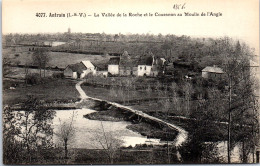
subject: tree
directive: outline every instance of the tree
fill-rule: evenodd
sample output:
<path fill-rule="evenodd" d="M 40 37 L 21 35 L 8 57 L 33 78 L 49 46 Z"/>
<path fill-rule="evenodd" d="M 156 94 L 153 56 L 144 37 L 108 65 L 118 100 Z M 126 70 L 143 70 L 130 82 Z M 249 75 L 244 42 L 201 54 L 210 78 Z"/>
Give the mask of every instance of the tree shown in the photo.
<path fill-rule="evenodd" d="M 38 66 L 40 73 L 40 78 L 41 76 L 41 69 L 44 69 L 44 78 L 45 76 L 45 70 L 47 65 L 51 59 L 49 55 L 49 54 L 46 49 L 40 48 L 39 48 L 35 50 L 32 57 L 33 63 Z"/>
<path fill-rule="evenodd" d="M 237 43 L 235 47 L 235 53 L 236 55 L 240 55 L 242 50 L 241 51 L 241 46 L 239 41 L 237 41 Z"/>
<path fill-rule="evenodd" d="M 74 41 L 76 41 L 77 48 L 80 49 L 81 47 L 81 40 L 82 39 L 78 38 Z"/>
<path fill-rule="evenodd" d="M 28 77 L 29 72 L 29 68 L 30 64 L 28 63 L 27 62 L 24 66 L 25 74 L 25 81 L 26 87 L 28 82 L 26 78 Z"/>
<path fill-rule="evenodd" d="M 99 145 L 100 145 L 105 152 L 106 155 L 111 165 L 112 163 L 113 165 L 116 153 L 120 147 L 120 146 L 122 143 L 123 142 L 119 140 L 114 137 L 117 137 L 110 132 L 106 132 L 104 126 L 103 127 L 103 123 L 101 120 L 101 130 L 100 132 L 96 132 L 95 141 L 97 141 Z"/>
<path fill-rule="evenodd" d="M 2 66 L 3 72 L 3 77 L 5 77 L 13 73 L 10 67 L 11 63 L 11 59 L 9 58 L 5 58 L 7 57 L 3 58 L 3 62 L 2 60 L 3 66 L 2 64 L 3 68 Z"/>
<path fill-rule="evenodd" d="M 223 96 L 220 95 L 219 91 L 215 89 L 211 89 L 209 92 L 211 97 L 207 100 L 200 100 L 194 110 L 193 108 L 190 115 L 194 120 L 189 120 L 187 126 L 189 129 L 189 134 L 187 142 L 181 148 L 181 152 L 184 162 L 191 163 L 217 163 L 222 162 L 221 157 L 220 159 L 217 150 L 216 152 L 217 146 L 217 141 L 223 140 L 223 135 L 222 128 L 221 124 L 216 122 L 219 117 L 222 117 L 222 112 L 224 108 L 223 103 Z"/>
<path fill-rule="evenodd" d="M 3 163 L 6 164 L 14 164 L 19 163 L 22 158 L 22 154 L 21 151 L 23 151 L 21 143 L 16 139 L 16 134 L 17 136 L 20 132 L 19 126 L 16 125 L 17 121 L 15 118 L 15 114 L 13 110 L 8 106 L 5 106 L 3 109 Z"/>
<path fill-rule="evenodd" d="M 75 114 L 73 110 L 72 117 L 71 115 L 70 120 L 63 122 L 61 122 L 60 118 L 59 120 L 60 122 L 59 129 L 55 134 L 59 139 L 59 140 L 63 142 L 64 146 L 65 155 L 64 158 L 67 159 L 68 157 L 68 144 L 74 136 L 75 134 L 75 129 L 73 125 L 74 121 Z"/>
<path fill-rule="evenodd" d="M 169 99 L 165 99 L 167 100 L 161 100 L 161 104 L 163 108 L 165 116 L 164 118 L 167 119 L 169 118 L 169 114 L 171 105 L 171 103 Z M 169 127 L 167 126 L 165 130 L 167 130 L 164 132 L 166 132 L 167 148 L 167 161 L 169 165 L 171 161 L 170 160 L 170 154 L 169 139 Z"/>
<path fill-rule="evenodd" d="M 191 97 L 193 93 L 193 88 L 191 83 L 187 82 L 186 82 L 183 87 L 184 98 L 185 100 L 186 112 L 186 116 L 190 114 L 190 105 Z"/>
<path fill-rule="evenodd" d="M 252 78 L 250 68 L 250 54 L 252 54 L 245 49 L 241 49 L 239 42 L 238 42 L 234 51 L 226 55 L 225 64 L 224 64 L 228 82 L 228 126 L 228 163 L 231 163 L 231 150 L 234 145 L 238 142 L 242 142 L 244 144 L 246 140 L 248 142 L 253 141 L 253 137 L 251 133 L 258 132 L 253 130 L 248 130 L 248 126 L 255 126 L 257 122 L 255 119 L 256 112 L 255 109 L 257 104 L 256 99 L 254 92 L 256 88 L 254 80 Z M 238 123 L 241 127 L 240 132 L 236 132 Z M 246 160 L 246 153 L 244 153 L 244 160 Z M 242 54 L 235 54 L 239 51 Z M 250 149 L 254 148 L 251 145 Z M 249 138 L 244 135 L 250 136 Z M 242 151 L 245 152 L 245 149 Z M 241 139 L 238 138 L 241 137 Z"/>
<path fill-rule="evenodd" d="M 18 115 L 19 116 L 21 120 L 20 125 L 22 129 L 20 134 L 16 136 L 21 137 L 23 141 L 22 141 L 25 146 L 27 150 L 27 154 L 29 155 L 31 151 L 42 146 L 46 147 L 50 147 L 52 146 L 52 142 L 53 130 L 51 126 L 51 120 L 54 118 L 55 112 L 51 110 L 47 110 L 43 107 L 41 106 L 41 102 L 36 98 L 33 96 L 28 96 L 28 98 L 26 102 L 22 105 L 22 110 L 26 110 L 23 112 L 19 112 Z"/>
<path fill-rule="evenodd" d="M 168 53 L 167 55 L 169 49 L 170 51 L 171 49 L 171 45 L 167 42 L 165 42 L 161 47 L 162 50 L 165 50 L 165 57 L 168 57 Z"/>
<path fill-rule="evenodd" d="M 4 141 L 7 145 L 4 145 L 4 153 L 5 159 L 4 159 L 7 163 L 10 162 L 20 163 L 24 162 L 24 157 L 30 163 L 33 155 L 38 159 L 42 156 L 41 149 L 48 149 L 52 147 L 52 143 L 53 129 L 51 125 L 51 122 L 55 114 L 55 112 L 51 110 L 46 110 L 38 99 L 32 96 L 28 96 L 28 98 L 21 106 L 21 111 L 14 111 L 9 108 L 11 107 L 5 107 L 4 115 Z M 15 150 L 18 150 L 19 154 L 16 154 Z M 13 152 L 13 156 L 8 153 Z M 11 158 L 15 156 L 18 158 Z M 38 152 L 40 154 L 37 156 Z"/>
<path fill-rule="evenodd" d="M 114 37 L 114 42 L 115 42 L 119 39 L 119 35 L 117 34 L 115 34 Z"/>
<path fill-rule="evenodd" d="M 174 107 L 173 108 L 173 112 L 177 115 L 181 115 L 182 112 L 181 105 L 178 94 L 176 91 L 173 91 L 172 96 L 172 103 Z"/>
<path fill-rule="evenodd" d="M 127 95 L 128 103 L 129 105 L 130 95 L 130 90 L 132 89 L 134 80 L 133 79 L 129 77 L 130 78 L 128 78 L 124 80 L 124 84 L 127 90 Z"/>

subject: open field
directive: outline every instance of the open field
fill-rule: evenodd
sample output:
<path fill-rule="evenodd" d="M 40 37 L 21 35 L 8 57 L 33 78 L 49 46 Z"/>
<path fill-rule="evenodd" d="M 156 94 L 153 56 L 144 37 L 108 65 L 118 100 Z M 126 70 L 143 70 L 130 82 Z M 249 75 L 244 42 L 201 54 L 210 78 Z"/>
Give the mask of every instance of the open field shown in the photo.
<path fill-rule="evenodd" d="M 26 69 L 28 73 L 27 73 L 28 75 L 37 73 L 37 74 L 41 73 L 39 71 L 39 69 L 27 68 L 27 69 L 19 67 L 12 67 L 8 68 L 12 71 L 10 74 L 6 75 L 6 77 L 13 78 L 24 79 L 26 75 Z M 47 70 L 46 68 L 45 72 L 45 76 L 48 77 L 53 77 L 51 76 L 55 73 L 63 73 L 63 71 Z M 42 68 L 41 72 L 42 76 L 44 75 L 44 71 Z"/>
<path fill-rule="evenodd" d="M 56 101 L 64 101 L 68 102 L 71 101 L 75 101 L 79 99 L 79 94 L 75 88 L 75 84 L 76 84 L 75 80 L 57 79 L 50 79 L 45 81 L 45 83 L 26 87 L 23 83 L 15 81 L 8 81 L 4 80 L 4 84 L 18 84 L 18 86 L 14 89 L 7 89 L 3 90 L 3 105 L 10 104 L 8 105 L 17 104 L 26 101 L 27 97 L 27 95 L 33 95 L 39 99 L 42 100 L 49 102 Z"/>
<path fill-rule="evenodd" d="M 55 52 L 50 52 L 49 54 L 51 59 L 48 65 L 47 66 L 51 67 L 55 67 L 64 68 L 68 65 L 70 64 L 74 64 L 80 62 L 84 60 L 90 60 L 91 62 L 98 63 L 104 63 L 108 61 L 110 57 L 110 56 L 97 55 L 93 55 L 79 54 L 73 53 Z M 12 64 L 16 64 L 19 63 L 20 65 L 31 64 L 32 64 L 32 58 L 33 52 L 28 51 L 28 49 L 19 47 L 20 48 L 11 48 L 3 49 L 3 57 L 7 57 L 7 58 L 11 59 Z"/>

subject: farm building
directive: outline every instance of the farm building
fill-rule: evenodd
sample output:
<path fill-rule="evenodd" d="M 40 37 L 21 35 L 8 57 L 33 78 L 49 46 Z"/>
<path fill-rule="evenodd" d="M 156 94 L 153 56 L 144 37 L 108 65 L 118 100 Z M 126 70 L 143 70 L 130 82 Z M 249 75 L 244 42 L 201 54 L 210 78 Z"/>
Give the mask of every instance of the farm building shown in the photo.
<path fill-rule="evenodd" d="M 158 76 L 159 72 L 163 72 L 164 68 L 164 65 L 166 61 L 164 58 L 157 58 L 155 59 L 152 53 L 149 53 L 143 56 L 139 59 L 131 58 L 127 52 L 125 50 L 121 57 L 116 57 L 110 58 L 109 62 L 108 63 L 108 73 L 113 74 L 111 75 L 130 76 L 154 76 L 154 77 Z"/>
<path fill-rule="evenodd" d="M 151 57 L 147 57 L 139 60 L 138 65 L 137 76 L 151 76 L 151 70 L 153 65 L 153 61 L 154 61 L 153 57 L 149 56 Z"/>
<path fill-rule="evenodd" d="M 71 65 L 69 65 L 65 68 L 64 72 L 64 76 L 68 78 L 73 78 L 75 79 L 80 78 L 84 78 L 87 74 L 92 73 L 94 76 L 96 73 L 96 67 L 89 61 L 82 61 L 82 62 Z"/>
<path fill-rule="evenodd" d="M 102 76 L 107 77 L 108 75 L 108 68 L 107 64 L 101 63 L 103 64 L 99 63 L 101 64 L 94 63 L 94 64 L 96 71 L 96 75 L 98 76 Z"/>
<path fill-rule="evenodd" d="M 151 68 L 150 76 L 153 77 L 157 77 L 160 71 L 160 67 L 157 65 L 153 65 Z"/>
<path fill-rule="evenodd" d="M 155 60 L 153 60 L 152 69 L 151 67 L 151 72 L 150 76 L 154 77 L 158 76 L 159 73 L 162 74 L 166 73 L 165 72 L 165 68 L 166 62 L 165 64 L 166 60 L 163 58 L 155 58 Z"/>
<path fill-rule="evenodd" d="M 96 73 L 96 69 L 95 65 L 88 60 L 86 61 L 82 61 L 79 63 L 81 63 L 88 69 L 85 71 L 84 72 L 86 76 L 88 73 L 93 73 L 94 76 Z"/>
<path fill-rule="evenodd" d="M 135 59 L 130 59 L 130 57 L 123 57 L 123 55 L 120 61 L 119 68 L 119 75 L 122 76 L 130 76 L 137 75 L 137 68 L 136 63 L 137 63 Z"/>
<path fill-rule="evenodd" d="M 212 67 L 213 66 L 208 66 L 203 69 L 202 72 L 202 77 L 205 78 L 210 78 L 212 79 L 217 78 L 221 78 L 223 76 L 224 72 L 221 68 L 215 66 L 215 65 Z"/>
<path fill-rule="evenodd" d="M 68 78 L 72 78 L 75 79 L 79 78 L 83 78 L 85 75 L 84 71 L 87 70 L 86 66 L 82 64 L 84 63 L 76 63 L 78 64 L 69 65 L 65 68 L 64 72 L 64 76 Z"/>
<path fill-rule="evenodd" d="M 111 57 L 108 63 L 108 73 L 109 73 L 113 75 L 118 75 L 119 73 L 119 69 L 120 57 L 113 57 L 112 59 Z"/>

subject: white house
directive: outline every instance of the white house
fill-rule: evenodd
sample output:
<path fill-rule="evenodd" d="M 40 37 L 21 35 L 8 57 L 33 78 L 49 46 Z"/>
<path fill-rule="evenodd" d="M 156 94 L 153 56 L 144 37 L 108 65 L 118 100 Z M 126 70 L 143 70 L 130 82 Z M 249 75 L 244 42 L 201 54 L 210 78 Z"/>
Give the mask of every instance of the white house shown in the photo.
<path fill-rule="evenodd" d="M 93 63 L 92 63 L 88 60 L 86 61 L 81 61 L 81 62 L 87 69 L 88 70 L 84 70 L 84 74 L 87 75 L 89 73 L 93 73 L 93 75 L 96 75 L 96 68 Z"/>
<path fill-rule="evenodd" d="M 113 75 L 119 75 L 119 67 L 120 57 L 113 57 L 112 59 L 111 57 L 108 63 L 108 73 L 109 73 Z"/>
<path fill-rule="evenodd" d="M 138 65 L 137 75 L 140 76 L 150 76 L 151 72 L 151 70 L 152 66 L 148 65 Z"/>
<path fill-rule="evenodd" d="M 150 56 L 150 57 L 143 59 L 142 59 L 138 62 L 137 75 L 138 76 L 151 76 L 151 70 L 153 65 L 154 59 L 154 58 Z"/>

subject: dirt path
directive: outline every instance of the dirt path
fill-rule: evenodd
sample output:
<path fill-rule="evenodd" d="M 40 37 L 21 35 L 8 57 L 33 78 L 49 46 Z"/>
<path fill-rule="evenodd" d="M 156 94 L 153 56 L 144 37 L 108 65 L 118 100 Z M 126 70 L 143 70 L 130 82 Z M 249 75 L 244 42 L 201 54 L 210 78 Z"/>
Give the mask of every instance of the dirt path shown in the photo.
<path fill-rule="evenodd" d="M 140 116 L 151 119 L 152 120 L 162 123 L 173 129 L 177 130 L 178 132 L 178 134 L 174 142 L 175 147 L 179 148 L 182 144 L 183 143 L 187 140 L 188 136 L 188 132 L 186 131 L 182 128 L 178 126 L 164 121 L 160 119 L 149 115 L 138 110 L 134 109 L 129 106 L 125 106 L 117 103 L 104 100 L 87 96 L 85 92 L 84 92 L 80 86 L 84 81 L 81 81 L 76 84 L 76 88 L 80 94 L 80 95 L 83 101 L 85 99 L 90 99 L 100 101 L 104 101 L 116 107 L 124 109 L 134 113 Z M 180 156 L 177 158 L 181 159 L 180 154 L 177 154 Z"/>
<path fill-rule="evenodd" d="M 85 81 L 81 81 L 76 84 L 76 88 L 80 95 L 81 100 L 83 100 L 89 98 L 83 90 L 80 85 Z"/>

